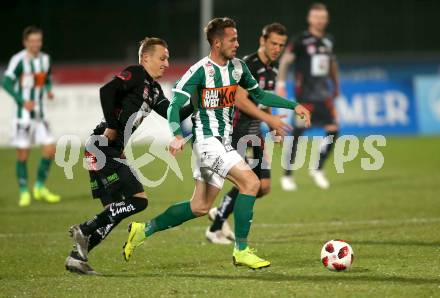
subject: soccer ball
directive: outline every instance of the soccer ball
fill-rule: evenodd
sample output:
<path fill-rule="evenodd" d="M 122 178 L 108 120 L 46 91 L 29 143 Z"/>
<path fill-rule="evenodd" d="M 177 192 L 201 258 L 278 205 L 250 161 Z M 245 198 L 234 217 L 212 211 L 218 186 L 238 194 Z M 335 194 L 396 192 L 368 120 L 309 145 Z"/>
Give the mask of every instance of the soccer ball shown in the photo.
<path fill-rule="evenodd" d="M 354 256 L 352 248 L 349 244 L 342 240 L 331 240 L 325 243 L 321 251 L 321 260 L 324 266 L 328 269 L 332 271 L 343 271 L 348 270 L 351 266 L 353 262 Z"/>

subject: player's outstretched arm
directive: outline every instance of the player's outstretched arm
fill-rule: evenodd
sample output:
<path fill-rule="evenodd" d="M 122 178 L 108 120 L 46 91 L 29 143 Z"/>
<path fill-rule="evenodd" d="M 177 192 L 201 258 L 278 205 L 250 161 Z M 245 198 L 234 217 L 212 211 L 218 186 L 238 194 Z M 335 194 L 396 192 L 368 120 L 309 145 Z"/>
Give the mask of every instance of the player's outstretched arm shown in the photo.
<path fill-rule="evenodd" d="M 257 87 L 252 89 L 248 91 L 251 97 L 256 101 L 264 105 L 272 107 L 285 108 L 295 110 L 296 113 L 305 119 L 306 127 L 310 127 L 310 115 L 309 111 L 295 101 L 290 101 L 284 98 L 272 93 L 266 92 L 257 86 Z"/>
<path fill-rule="evenodd" d="M 241 62 L 241 64 L 243 71 L 242 76 L 239 82 L 239 85 L 247 90 L 250 96 L 257 102 L 262 104 L 266 106 L 272 107 L 285 108 L 295 110 L 295 112 L 305 119 L 306 127 L 310 127 L 310 115 L 309 111 L 300 105 L 295 101 L 290 101 L 284 98 L 272 93 L 266 92 L 260 88 L 257 82 L 250 72 L 246 64 Z"/>
<path fill-rule="evenodd" d="M 242 69 L 242 75 L 239 84 L 242 88 L 246 89 L 251 97 L 257 102 L 266 106 L 272 107 L 285 108 L 294 110 L 298 104 L 296 101 L 290 101 L 284 98 L 272 93 L 266 92 L 259 87 L 258 83 L 252 75 L 247 65 L 242 61 L 240 61 Z"/>
<path fill-rule="evenodd" d="M 183 121 L 190 116 L 191 116 L 194 110 L 193 106 L 192 104 L 188 104 L 179 109 L 179 118 L 182 122 Z M 157 113 L 165 119 L 168 119 L 168 110 L 170 103 L 167 99 L 163 104 L 161 103 L 159 107 L 156 109 L 154 109 Z"/>
<path fill-rule="evenodd" d="M 152 109 L 165 119 L 168 119 L 168 110 L 170 103 L 170 101 L 165 97 L 157 103 Z M 187 117 L 191 116 L 194 110 L 193 105 L 190 103 L 180 108 L 179 113 L 179 120 L 184 121 Z"/>
<path fill-rule="evenodd" d="M 256 86 L 256 87 L 248 90 L 250 96 L 257 102 L 266 106 L 273 107 L 290 109 L 294 110 L 298 104 L 296 101 L 290 101 L 286 99 L 285 98 L 269 92 L 264 91 L 260 87 Z"/>
<path fill-rule="evenodd" d="M 249 100 L 247 91 L 240 87 L 238 87 L 237 92 L 235 98 L 236 102 L 236 106 L 243 112 L 251 116 L 252 117 L 267 123 L 269 127 L 277 132 L 277 135 L 284 136 L 286 135 L 287 131 L 291 131 L 292 127 L 286 123 L 282 121 L 282 118 L 285 118 L 285 115 L 273 115 L 264 111 L 257 107 L 254 103 Z"/>

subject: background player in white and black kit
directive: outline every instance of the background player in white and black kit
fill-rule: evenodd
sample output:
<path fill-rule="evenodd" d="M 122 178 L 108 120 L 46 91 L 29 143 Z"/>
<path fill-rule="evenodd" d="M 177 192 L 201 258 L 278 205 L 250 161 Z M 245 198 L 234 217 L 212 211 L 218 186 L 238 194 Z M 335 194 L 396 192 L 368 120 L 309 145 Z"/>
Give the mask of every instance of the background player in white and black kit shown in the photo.
<path fill-rule="evenodd" d="M 277 61 L 285 46 L 287 39 L 287 31 L 285 27 L 277 22 L 264 26 L 259 40 L 260 44 L 258 51 L 243 58 L 251 73 L 258 83 L 260 88 L 270 92 L 274 92 L 278 73 L 278 65 Z M 264 139 L 260 130 L 261 120 L 255 118 L 246 108 L 246 106 L 240 105 L 241 101 L 237 101 L 237 108 L 234 120 L 234 127 L 232 137 L 232 143 L 233 147 L 240 151 L 238 144 L 240 139 L 246 136 L 256 137 L 260 138 L 261 145 L 248 145 L 251 149 L 252 154 L 249 157 L 259 162 L 253 169 L 255 173 L 260 180 L 260 187 L 257 197 L 261 197 L 269 193 L 271 184 L 270 173 L 270 166 L 265 159 L 263 154 L 264 146 Z M 233 211 L 235 201 L 238 194 L 238 189 L 233 187 L 225 196 L 218 208 L 212 208 L 208 214 L 213 223 L 205 232 L 206 238 L 213 243 L 220 244 L 229 244 L 234 239 L 234 235 L 229 226 L 226 220 Z M 271 127 L 270 120 L 271 113 L 270 108 L 259 105 L 260 108 L 263 112 L 269 118 L 267 122 Z M 248 95 L 243 89 L 241 92 L 237 91 L 236 97 L 241 96 L 248 97 L 253 104 L 257 104 Z M 284 135 L 285 131 L 292 128 L 286 124 L 283 129 L 277 131 L 277 135 Z M 243 155 L 246 152 L 238 152 Z"/>
<path fill-rule="evenodd" d="M 312 114 L 312 125 L 316 127 L 325 127 L 326 136 L 320 150 L 319 168 L 310 170 L 309 174 L 313 178 L 316 185 L 323 189 L 327 189 L 330 185 L 322 170 L 323 166 L 331 151 L 338 134 L 339 127 L 337 122 L 334 104 L 334 100 L 339 94 L 339 84 L 338 67 L 333 49 L 334 45 L 333 37 L 325 32 L 329 18 L 327 7 L 319 2 L 311 6 L 307 19 L 309 27 L 288 45 L 285 52 L 280 60 L 280 71 L 278 89 L 282 90 L 281 94 L 285 93 L 284 83 L 288 66 L 294 61 L 295 96 L 296 100 L 306 107 Z M 287 156 L 287 164 L 293 164 L 297 149 L 298 139 L 304 132 L 304 127 L 300 121 L 295 121 L 293 133 L 294 137 L 291 156 Z M 292 176 L 292 170 L 286 170 L 281 180 L 282 188 L 287 191 L 296 190 L 297 186 Z"/>
<path fill-rule="evenodd" d="M 143 210 L 148 206 L 148 201 L 142 185 L 135 175 L 134 169 L 119 160 L 125 160 L 124 152 L 124 146 L 130 136 L 143 120 L 153 110 L 166 119 L 169 103 L 156 79 L 160 78 L 169 65 L 168 60 L 169 56 L 166 42 L 158 38 L 146 38 L 141 43 L 139 51 L 139 65 L 130 66 L 117 75 L 100 89 L 101 104 L 105 119 L 94 130 L 92 136 L 86 144 L 85 157 L 87 161 L 90 177 L 91 189 L 93 198 L 99 198 L 104 208 L 102 212 L 84 223 L 72 226 L 70 230 L 76 246 L 65 261 L 66 270 L 86 274 L 97 274 L 88 264 L 88 252 L 100 243 L 111 231 L 118 224 L 125 218 Z M 181 119 L 187 118 L 193 111 L 192 105 L 187 105 L 180 110 Z M 106 160 L 101 169 L 99 166 L 99 150 L 105 155 Z M 126 127 L 133 128 L 128 136 L 123 134 Z M 108 145 L 103 145 L 102 141 L 108 141 Z"/>

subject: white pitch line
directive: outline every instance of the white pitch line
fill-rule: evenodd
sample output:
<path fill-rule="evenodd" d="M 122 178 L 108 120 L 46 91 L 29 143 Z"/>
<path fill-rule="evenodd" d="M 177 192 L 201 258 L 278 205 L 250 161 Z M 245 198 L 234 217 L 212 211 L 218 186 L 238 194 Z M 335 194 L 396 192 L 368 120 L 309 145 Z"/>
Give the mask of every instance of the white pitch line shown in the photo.
<path fill-rule="evenodd" d="M 256 226 L 264 228 L 281 227 L 287 227 L 285 228 L 294 227 L 302 227 L 318 225 L 332 226 L 355 225 L 388 225 L 403 224 L 407 224 L 416 223 L 414 224 L 423 223 L 431 223 L 440 222 L 440 218 L 411 218 L 413 219 L 393 220 L 370 220 L 348 221 L 341 221 L 319 222 L 297 223 L 275 224 L 256 224 Z"/>
<path fill-rule="evenodd" d="M 413 219 L 391 220 L 382 219 L 374 220 L 344 221 L 315 222 L 291 223 L 269 224 L 260 223 L 252 225 L 252 227 L 259 228 L 297 228 L 313 226 L 333 226 L 356 225 L 385 225 L 416 224 L 435 223 L 440 222 L 440 218 L 411 218 Z M 66 232 L 47 232 L 17 233 L 0 233 L 0 238 L 19 237 L 44 237 L 50 235 L 64 235 L 68 238 L 68 233 L 66 228 Z M 189 229 L 194 230 L 203 230 L 207 227 L 202 227 L 198 226 L 189 228 Z M 116 230 L 112 234 L 127 233 L 123 230 Z M 180 229 L 183 227 L 177 227 L 173 229 Z"/>

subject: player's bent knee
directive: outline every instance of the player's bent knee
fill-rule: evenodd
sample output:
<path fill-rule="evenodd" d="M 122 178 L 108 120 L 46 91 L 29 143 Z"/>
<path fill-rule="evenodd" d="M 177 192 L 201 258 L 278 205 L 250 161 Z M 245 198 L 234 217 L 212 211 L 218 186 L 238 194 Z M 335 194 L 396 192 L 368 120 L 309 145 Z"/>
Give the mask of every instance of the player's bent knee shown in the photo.
<path fill-rule="evenodd" d="M 196 216 L 199 217 L 206 215 L 209 211 L 210 207 L 208 206 L 191 206 L 192 213 Z"/>
<path fill-rule="evenodd" d="M 23 162 L 27 161 L 28 157 L 26 156 L 18 156 L 17 160 L 18 158 L 18 161 Z"/>
<path fill-rule="evenodd" d="M 258 192 L 260 188 L 260 182 L 258 178 L 254 175 L 253 176 L 249 176 L 249 177 L 242 187 L 241 186 L 240 191 L 241 193 L 250 194 L 256 195 Z"/>
<path fill-rule="evenodd" d="M 136 208 L 138 209 L 138 212 L 144 210 L 148 207 L 148 200 L 146 196 L 137 196 L 135 195 L 130 199 L 135 200 L 136 204 Z"/>
<path fill-rule="evenodd" d="M 49 144 L 51 145 L 47 145 L 43 146 L 42 151 L 44 157 L 50 159 L 54 159 L 55 155 L 55 153 L 56 149 L 54 144 Z"/>
<path fill-rule="evenodd" d="M 147 196 L 145 192 L 139 192 L 141 193 L 137 193 L 133 195 L 134 198 L 138 198 L 147 199 Z"/>
<path fill-rule="evenodd" d="M 17 151 L 17 158 L 18 160 L 24 162 L 22 161 L 27 161 L 29 154 L 29 152 L 27 150 L 19 149 Z"/>
<path fill-rule="evenodd" d="M 253 179 L 251 187 L 252 187 L 252 191 L 255 191 L 256 194 L 259 190 L 261 186 L 260 180 L 257 178 L 258 179 Z"/>
<path fill-rule="evenodd" d="M 271 186 L 270 185 L 268 186 L 261 185 L 261 186 L 257 195 L 257 198 L 260 198 L 270 193 L 271 189 Z"/>

